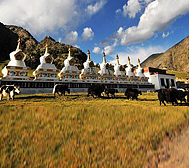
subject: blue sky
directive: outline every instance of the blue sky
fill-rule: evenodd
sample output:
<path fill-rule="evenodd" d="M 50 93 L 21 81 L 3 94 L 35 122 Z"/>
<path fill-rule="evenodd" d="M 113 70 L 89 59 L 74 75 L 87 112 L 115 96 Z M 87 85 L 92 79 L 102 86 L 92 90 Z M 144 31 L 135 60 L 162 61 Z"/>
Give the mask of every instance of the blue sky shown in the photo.
<path fill-rule="evenodd" d="M 12 24 L 21 26 L 30 31 L 33 36 L 40 42 L 45 36 L 49 35 L 57 41 L 77 46 L 86 53 L 88 49 L 91 51 L 91 58 L 94 62 L 98 63 L 102 62 L 102 52 L 105 51 L 108 62 L 114 63 L 116 54 L 119 55 L 121 64 L 127 63 L 127 57 L 130 56 L 132 64 L 136 64 L 138 57 L 142 61 L 150 55 L 154 53 L 163 52 L 189 35 L 189 0 L 116 0 L 39 0 L 0 0 L 0 22 L 7 24 Z"/>

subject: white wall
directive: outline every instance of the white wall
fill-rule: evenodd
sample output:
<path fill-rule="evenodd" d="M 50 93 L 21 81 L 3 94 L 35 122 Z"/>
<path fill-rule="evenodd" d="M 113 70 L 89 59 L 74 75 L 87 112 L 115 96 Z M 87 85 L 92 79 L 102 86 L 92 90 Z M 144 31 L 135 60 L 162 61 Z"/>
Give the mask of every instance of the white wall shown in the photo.
<path fill-rule="evenodd" d="M 175 86 L 174 87 L 176 88 L 175 76 L 174 76 L 167 74 L 156 74 L 152 75 L 146 74 L 146 76 L 149 76 L 149 80 L 147 80 L 155 85 L 155 89 L 157 90 L 163 88 L 165 88 L 165 86 L 161 86 L 161 78 L 165 79 L 164 80 L 165 85 L 167 86 L 166 79 L 169 79 L 169 86 L 171 86 L 172 85 L 171 80 L 172 78 L 174 80 Z"/>

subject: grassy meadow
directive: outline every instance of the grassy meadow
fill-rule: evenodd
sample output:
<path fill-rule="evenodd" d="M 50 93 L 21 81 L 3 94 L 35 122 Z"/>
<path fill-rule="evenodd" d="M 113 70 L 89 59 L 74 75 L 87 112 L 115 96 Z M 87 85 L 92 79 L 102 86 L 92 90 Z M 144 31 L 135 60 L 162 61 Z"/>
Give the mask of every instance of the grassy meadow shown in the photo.
<path fill-rule="evenodd" d="M 127 100 L 123 98 L 123 94 L 119 93 L 116 99 L 97 98 L 87 97 L 85 93 L 73 93 L 64 97 L 54 99 L 52 94 L 22 95 L 16 96 L 15 101 L 8 101 L 6 100 L 0 101 L 0 167 L 4 168 L 11 167 L 74 167 L 78 168 L 83 167 L 108 167 L 106 168 L 125 167 L 138 168 L 143 166 L 147 161 L 148 152 L 151 151 L 155 153 L 158 146 L 167 135 L 171 135 L 177 129 L 188 123 L 189 119 L 189 109 L 185 106 L 159 106 L 156 93 L 145 93 L 139 97 L 138 101 Z"/>

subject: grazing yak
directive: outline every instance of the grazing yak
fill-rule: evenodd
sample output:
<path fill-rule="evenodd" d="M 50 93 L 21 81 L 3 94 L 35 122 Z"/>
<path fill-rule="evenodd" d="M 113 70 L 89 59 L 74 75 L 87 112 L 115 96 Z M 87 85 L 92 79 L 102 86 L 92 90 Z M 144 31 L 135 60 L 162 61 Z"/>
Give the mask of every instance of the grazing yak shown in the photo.
<path fill-rule="evenodd" d="M 62 93 L 65 97 L 65 92 L 68 91 L 66 92 L 70 94 L 70 88 L 69 90 L 68 85 L 58 84 L 56 84 L 53 89 L 54 98 L 55 97 L 57 93 L 59 96 L 62 96 Z"/>
<path fill-rule="evenodd" d="M 91 95 L 94 99 L 94 95 L 95 96 L 101 97 L 102 91 L 103 93 L 105 88 L 104 85 L 100 84 L 91 84 L 88 89 L 88 95 L 87 96 Z"/>
<path fill-rule="evenodd" d="M 15 94 L 19 94 L 20 92 L 20 88 L 18 86 L 12 85 L 3 85 L 2 87 L 1 85 L 0 92 L 0 100 L 2 100 L 3 96 L 6 96 L 7 98 L 8 101 L 11 97 L 12 100 L 14 100 L 14 96 Z"/>
<path fill-rule="evenodd" d="M 166 106 L 165 102 L 170 103 L 172 103 L 173 106 L 175 104 L 178 105 L 178 101 L 176 100 L 180 100 L 181 104 L 183 100 L 186 104 L 186 100 L 185 97 L 187 94 L 187 92 L 186 91 L 178 90 L 174 89 L 176 88 L 169 88 L 167 89 L 160 89 L 155 92 L 158 92 L 158 97 L 160 105 L 162 104 L 160 103 L 162 103 Z"/>
<path fill-rule="evenodd" d="M 185 98 L 187 95 L 187 91 L 179 90 L 174 89 L 176 90 L 176 97 L 178 101 L 179 99 L 182 105 L 182 101 L 184 101 L 186 104 L 186 99 Z"/>
<path fill-rule="evenodd" d="M 105 88 L 104 90 L 105 94 L 109 97 L 109 95 L 110 93 L 112 97 L 115 97 L 115 93 L 118 93 L 118 90 L 117 89 L 109 88 Z"/>
<path fill-rule="evenodd" d="M 138 100 L 138 96 L 139 94 L 142 95 L 142 92 L 140 90 L 132 88 L 128 88 L 127 90 L 126 88 L 125 95 L 127 98 L 127 99 L 132 98 L 133 101 L 135 99 Z"/>

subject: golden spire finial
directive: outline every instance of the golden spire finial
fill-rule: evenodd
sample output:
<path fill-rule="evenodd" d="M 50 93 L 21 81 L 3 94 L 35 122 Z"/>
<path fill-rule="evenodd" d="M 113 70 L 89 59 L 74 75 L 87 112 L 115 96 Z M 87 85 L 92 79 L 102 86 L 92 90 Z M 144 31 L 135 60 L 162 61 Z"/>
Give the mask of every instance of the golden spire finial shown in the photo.
<path fill-rule="evenodd" d="M 90 51 L 88 50 L 87 52 L 88 56 L 88 60 L 90 61 Z"/>
<path fill-rule="evenodd" d="M 46 48 L 45 55 L 47 55 L 49 53 L 48 44 L 47 42 L 46 44 Z"/>
<path fill-rule="evenodd" d="M 128 65 L 131 65 L 130 61 L 130 57 L 128 55 Z"/>
<path fill-rule="evenodd" d="M 71 58 L 71 46 L 70 45 L 68 50 L 69 52 L 68 57 Z"/>
<path fill-rule="evenodd" d="M 21 38 L 19 37 L 18 41 L 17 50 L 22 50 L 21 47 Z"/>
<path fill-rule="evenodd" d="M 116 62 L 119 66 L 119 56 L 117 54 L 116 58 Z"/>
<path fill-rule="evenodd" d="M 106 56 L 104 51 L 103 53 L 103 62 L 106 63 L 106 59 L 105 56 Z"/>
<path fill-rule="evenodd" d="M 138 59 L 138 66 L 140 67 L 141 66 L 140 63 L 140 59 Z"/>

